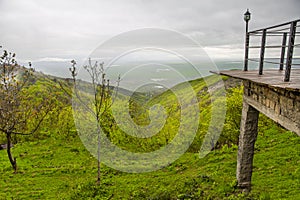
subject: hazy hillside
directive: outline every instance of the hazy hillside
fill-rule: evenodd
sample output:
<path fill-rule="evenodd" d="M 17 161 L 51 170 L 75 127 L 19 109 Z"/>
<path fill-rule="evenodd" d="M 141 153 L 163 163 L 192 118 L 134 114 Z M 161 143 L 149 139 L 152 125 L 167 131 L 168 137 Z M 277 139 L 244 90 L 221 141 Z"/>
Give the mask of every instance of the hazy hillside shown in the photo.
<path fill-rule="evenodd" d="M 0 199 L 299 199 L 299 183 L 300 138 L 295 134 L 284 130 L 264 116 L 260 116 L 259 133 L 256 145 L 256 152 L 254 160 L 253 187 L 252 191 L 247 198 L 237 190 L 235 178 L 237 146 L 242 99 L 242 89 L 239 83 L 231 79 L 223 78 L 227 91 L 227 99 L 217 99 L 211 100 L 207 85 L 203 79 L 188 82 L 193 89 L 199 102 L 200 118 L 200 124 L 195 138 L 188 151 L 175 162 L 160 170 L 148 173 L 134 174 L 120 172 L 103 165 L 101 167 L 102 178 L 100 186 L 96 186 L 97 162 L 84 147 L 77 134 L 72 115 L 71 100 L 59 88 L 58 79 L 54 82 L 48 79 L 38 78 L 28 91 L 33 94 L 38 91 L 42 94 L 53 97 L 55 108 L 43 123 L 38 132 L 33 135 L 15 138 L 15 142 L 18 141 L 12 151 L 17 158 L 19 168 L 17 174 L 13 174 L 5 151 L 0 149 Z M 177 133 L 181 112 L 188 112 L 189 107 L 180 107 L 174 91 L 184 92 L 187 102 L 191 97 L 184 84 L 180 84 L 171 89 L 151 98 L 145 93 L 140 92 L 134 93 L 130 99 L 130 115 L 134 122 L 140 125 L 146 125 L 150 123 L 149 107 L 158 104 L 164 106 L 168 117 L 164 126 L 157 135 L 147 139 L 135 138 L 120 130 L 111 115 L 107 115 L 107 121 L 103 122 L 104 129 L 109 132 L 111 142 L 125 149 L 135 152 L 149 152 L 160 148 L 169 143 Z M 223 131 L 213 151 L 203 158 L 199 159 L 199 152 L 204 136 L 207 132 L 211 116 L 211 105 L 213 101 L 227 102 L 227 112 Z M 217 93 L 219 89 L 219 79 L 211 75 L 207 80 L 211 89 L 212 87 Z M 116 105 L 122 107 L 121 101 Z M 127 91 L 121 94 L 126 97 Z M 2 137 L 1 144 L 6 140 Z"/>

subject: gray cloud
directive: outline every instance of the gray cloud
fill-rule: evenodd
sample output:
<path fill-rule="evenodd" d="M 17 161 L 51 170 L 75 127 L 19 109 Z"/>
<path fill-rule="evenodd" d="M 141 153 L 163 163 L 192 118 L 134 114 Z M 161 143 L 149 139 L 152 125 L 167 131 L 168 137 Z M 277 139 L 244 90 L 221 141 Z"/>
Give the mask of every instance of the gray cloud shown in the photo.
<path fill-rule="evenodd" d="M 220 52 L 227 53 L 230 58 L 231 48 L 242 48 L 244 40 L 244 29 L 243 14 L 248 7 L 252 13 L 252 18 L 249 29 L 254 29 L 279 23 L 299 18 L 300 1 L 296 0 L 250 0 L 215 0 L 205 1 L 193 0 L 183 1 L 167 0 L 157 1 L 135 0 L 130 1 L 116 0 L 107 1 L 101 0 L 84 1 L 58 0 L 28 0 L 24 1 L 16 0 L 0 0 L 0 24 L 1 28 L 0 37 L 1 45 L 6 49 L 16 51 L 20 60 L 40 60 L 45 58 L 62 59 L 76 58 L 81 59 L 85 58 L 101 43 L 117 34 L 134 29 L 149 27 L 164 28 L 178 31 L 192 38 L 208 49 L 214 49 L 210 52 L 218 53 L 217 47 L 221 45 Z"/>

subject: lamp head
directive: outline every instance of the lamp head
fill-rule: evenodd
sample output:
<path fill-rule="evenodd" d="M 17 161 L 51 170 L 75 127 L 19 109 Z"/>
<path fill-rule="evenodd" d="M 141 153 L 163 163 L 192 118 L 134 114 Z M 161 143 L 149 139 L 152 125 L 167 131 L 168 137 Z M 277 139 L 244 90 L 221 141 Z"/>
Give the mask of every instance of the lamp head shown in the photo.
<path fill-rule="evenodd" d="M 245 22 L 248 22 L 251 18 L 251 12 L 250 14 L 249 9 L 247 9 L 247 10 L 244 14 L 244 18 Z"/>

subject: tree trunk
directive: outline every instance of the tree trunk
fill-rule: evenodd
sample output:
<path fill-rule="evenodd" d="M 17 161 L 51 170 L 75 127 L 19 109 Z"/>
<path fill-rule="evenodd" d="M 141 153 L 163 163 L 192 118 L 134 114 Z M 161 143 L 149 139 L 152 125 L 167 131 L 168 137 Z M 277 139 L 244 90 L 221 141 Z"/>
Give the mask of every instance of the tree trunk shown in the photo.
<path fill-rule="evenodd" d="M 97 143 L 98 141 L 97 152 L 98 156 L 97 157 L 97 167 L 98 171 L 97 176 L 97 185 L 100 185 L 101 173 L 100 168 L 101 170 L 100 159 L 100 131 L 98 131 L 98 136 L 97 141 L 98 139 Z"/>
<path fill-rule="evenodd" d="M 11 141 L 12 143 L 11 133 L 8 133 L 6 134 L 7 138 L 7 153 L 11 164 L 13 168 L 15 173 L 16 173 L 17 169 L 17 167 L 16 158 L 13 158 L 11 151 Z"/>

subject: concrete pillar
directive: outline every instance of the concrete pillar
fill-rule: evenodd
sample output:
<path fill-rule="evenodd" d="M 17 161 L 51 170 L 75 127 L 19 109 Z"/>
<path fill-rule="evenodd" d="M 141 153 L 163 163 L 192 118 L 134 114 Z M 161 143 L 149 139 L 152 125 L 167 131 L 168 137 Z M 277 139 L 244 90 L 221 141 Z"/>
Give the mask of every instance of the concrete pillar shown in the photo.
<path fill-rule="evenodd" d="M 236 175 L 238 183 L 238 187 L 242 189 L 247 192 L 249 192 L 251 188 L 251 182 L 252 170 L 254 151 L 254 147 L 257 136 L 258 128 L 258 122 L 259 112 L 255 108 L 250 105 L 244 100 L 243 105 L 241 124 L 240 130 L 239 143 L 238 153 L 237 160 L 237 171 Z"/>

